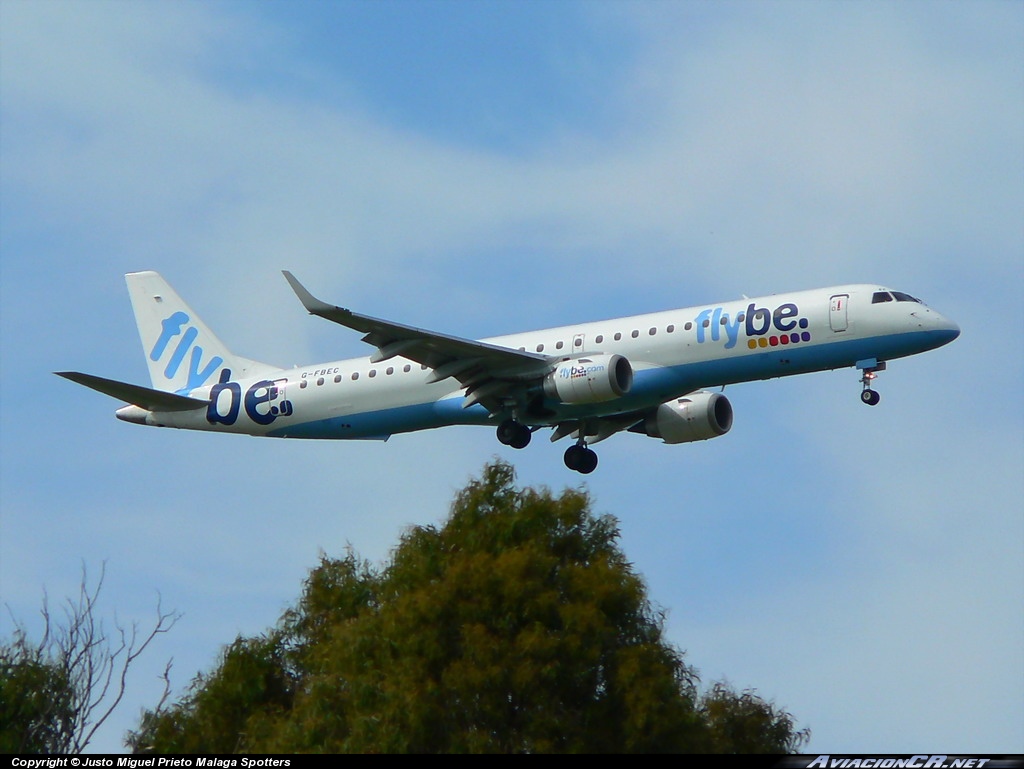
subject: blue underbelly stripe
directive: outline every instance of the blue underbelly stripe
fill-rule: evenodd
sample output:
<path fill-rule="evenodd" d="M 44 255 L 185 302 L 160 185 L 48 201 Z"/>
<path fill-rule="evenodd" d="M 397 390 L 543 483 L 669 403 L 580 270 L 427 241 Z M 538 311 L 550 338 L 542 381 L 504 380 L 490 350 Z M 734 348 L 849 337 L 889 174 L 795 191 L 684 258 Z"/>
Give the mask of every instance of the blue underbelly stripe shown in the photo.
<path fill-rule="evenodd" d="M 483 406 L 477 405 L 466 409 L 462 408 L 463 398 L 456 397 L 443 400 L 341 416 L 290 425 L 267 433 L 267 437 L 278 437 L 320 439 L 350 439 L 387 440 L 392 434 L 458 424 L 488 424 L 489 414 Z"/>
<path fill-rule="evenodd" d="M 566 406 L 552 402 L 545 404 L 559 413 L 547 423 L 651 408 L 667 400 L 703 388 L 855 366 L 856 361 L 871 358 L 889 360 L 929 350 L 949 341 L 949 333 L 942 331 L 921 331 L 865 339 L 831 340 L 825 344 L 781 346 L 754 353 L 746 351 L 721 358 L 636 371 L 632 388 L 627 396 L 607 402 L 582 406 Z M 487 411 L 479 404 L 463 410 L 461 397 L 451 397 L 443 400 L 329 418 L 291 425 L 267 432 L 266 436 L 315 439 L 367 439 L 386 440 L 392 434 L 453 425 L 473 425 L 494 424 Z"/>

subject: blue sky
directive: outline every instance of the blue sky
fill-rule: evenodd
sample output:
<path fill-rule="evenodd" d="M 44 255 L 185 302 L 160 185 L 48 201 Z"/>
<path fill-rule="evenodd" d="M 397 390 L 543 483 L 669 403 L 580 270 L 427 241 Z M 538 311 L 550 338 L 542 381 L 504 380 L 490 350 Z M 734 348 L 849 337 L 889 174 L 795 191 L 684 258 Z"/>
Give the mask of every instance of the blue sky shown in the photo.
<path fill-rule="evenodd" d="M 358 335 L 306 315 L 278 272 L 290 268 L 320 296 L 368 313 L 471 338 L 849 281 L 879 282 L 920 296 L 963 327 L 954 345 L 894 364 L 880 377 L 881 406 L 865 409 L 853 370 L 729 387 L 737 422 L 725 438 L 672 448 L 631 434 L 600 444 L 601 468 L 586 481 L 598 510 L 620 518 L 623 547 L 668 615 L 669 634 L 708 683 L 723 678 L 775 700 L 813 732 L 809 752 L 1024 752 L 1024 410 L 1021 405 L 1024 256 L 1024 4 L 1013 2 L 858 3 L 542 2 L 124 3 L 5 0 L 0 8 L 0 599 L 32 626 L 45 587 L 52 598 L 75 593 L 81 564 L 108 563 L 104 599 L 110 620 L 147 622 L 159 594 L 185 616 L 136 669 L 125 704 L 92 747 L 110 751 L 159 694 L 162 663 L 172 655 L 178 691 L 237 634 L 256 634 L 275 622 L 322 551 L 384 559 L 405 526 L 440 521 L 453 494 L 494 455 L 514 461 L 521 483 L 559 488 L 581 482 L 561 465 L 562 446 L 539 440 L 521 453 L 499 446 L 490 430 L 462 427 L 394 438 L 386 444 L 289 442 L 142 429 L 113 420 L 114 402 L 51 375 L 67 368 L 143 383 L 148 379 L 121 274 L 158 269 L 238 354 L 287 365 L 366 354 Z"/>

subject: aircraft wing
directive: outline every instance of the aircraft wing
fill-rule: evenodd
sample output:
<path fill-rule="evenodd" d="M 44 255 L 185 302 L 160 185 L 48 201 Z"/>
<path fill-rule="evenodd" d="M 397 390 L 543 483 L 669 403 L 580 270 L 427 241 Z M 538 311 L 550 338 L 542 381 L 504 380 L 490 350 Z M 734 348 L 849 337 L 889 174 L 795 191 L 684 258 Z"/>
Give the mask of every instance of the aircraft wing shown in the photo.
<path fill-rule="evenodd" d="M 552 443 L 570 435 L 574 439 L 585 437 L 589 445 L 597 443 L 625 430 L 636 431 L 638 426 L 642 427 L 643 422 L 649 412 L 645 409 L 621 414 L 588 419 L 585 423 L 577 420 L 564 421 L 557 424 L 550 438 Z"/>
<path fill-rule="evenodd" d="M 479 402 L 493 412 L 500 410 L 503 397 L 514 391 L 521 382 L 542 377 L 551 369 L 551 362 L 547 356 L 434 332 L 364 315 L 323 302 L 315 297 L 288 271 L 282 272 L 308 312 L 365 334 L 362 340 L 378 348 L 370 362 L 377 363 L 398 356 L 418 362 L 434 370 L 429 382 L 437 382 L 452 376 L 466 389 L 466 407 Z"/>

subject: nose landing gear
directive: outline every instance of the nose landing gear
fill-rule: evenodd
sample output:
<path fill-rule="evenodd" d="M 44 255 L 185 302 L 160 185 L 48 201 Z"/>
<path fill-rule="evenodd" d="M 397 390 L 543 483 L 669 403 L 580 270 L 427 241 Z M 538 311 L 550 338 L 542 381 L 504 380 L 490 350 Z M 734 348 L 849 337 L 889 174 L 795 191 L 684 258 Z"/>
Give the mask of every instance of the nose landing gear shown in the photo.
<path fill-rule="evenodd" d="M 877 405 L 880 400 L 880 394 L 866 386 L 861 393 L 861 398 L 862 402 L 868 405 Z"/>
<path fill-rule="evenodd" d="M 856 364 L 858 369 L 862 370 L 863 374 L 860 380 L 863 386 L 860 398 L 864 404 L 874 406 L 880 402 L 880 395 L 871 388 L 872 381 L 877 378 L 877 372 L 886 370 L 886 362 L 872 359 L 867 361 L 861 361 Z"/>

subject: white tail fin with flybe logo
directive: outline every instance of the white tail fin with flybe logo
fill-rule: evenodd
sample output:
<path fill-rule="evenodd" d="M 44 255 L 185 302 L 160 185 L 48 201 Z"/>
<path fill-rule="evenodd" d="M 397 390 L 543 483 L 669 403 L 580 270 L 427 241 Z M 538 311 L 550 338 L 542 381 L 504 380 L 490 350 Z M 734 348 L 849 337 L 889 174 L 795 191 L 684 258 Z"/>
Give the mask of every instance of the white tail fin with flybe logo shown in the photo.
<path fill-rule="evenodd" d="M 238 379 L 258 375 L 263 371 L 277 371 L 275 367 L 233 355 L 197 315 L 157 272 L 147 271 L 127 274 L 125 277 L 152 383 L 155 389 L 184 395 L 199 387 L 217 382 L 223 369 L 230 369 L 229 378 Z"/>

